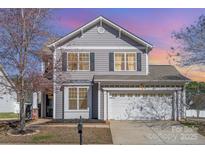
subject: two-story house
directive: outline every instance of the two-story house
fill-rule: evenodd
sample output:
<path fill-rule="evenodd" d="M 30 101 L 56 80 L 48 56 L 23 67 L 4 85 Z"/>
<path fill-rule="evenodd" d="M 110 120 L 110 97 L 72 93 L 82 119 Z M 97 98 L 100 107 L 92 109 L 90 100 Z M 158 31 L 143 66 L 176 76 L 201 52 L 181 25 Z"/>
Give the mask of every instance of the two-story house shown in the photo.
<path fill-rule="evenodd" d="M 156 119 L 167 120 L 171 119 L 176 120 L 185 117 L 185 90 L 184 86 L 188 79 L 179 73 L 174 66 L 166 65 L 149 65 L 148 53 L 152 50 L 153 45 L 109 20 L 100 16 L 67 35 L 52 43 L 48 46 L 52 52 L 53 56 L 53 67 L 54 71 L 53 76 L 53 119 L 74 119 L 82 116 L 83 118 L 108 120 L 112 119 L 117 120 L 149 120 Z"/>

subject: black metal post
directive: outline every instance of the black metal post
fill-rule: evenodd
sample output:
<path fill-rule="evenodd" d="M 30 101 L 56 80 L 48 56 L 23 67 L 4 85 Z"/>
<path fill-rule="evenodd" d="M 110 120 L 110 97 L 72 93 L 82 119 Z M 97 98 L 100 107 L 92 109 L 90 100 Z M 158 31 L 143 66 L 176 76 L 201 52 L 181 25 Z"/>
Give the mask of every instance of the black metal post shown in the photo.
<path fill-rule="evenodd" d="M 82 137 L 82 133 L 80 133 L 80 145 L 84 144 L 83 143 Z"/>
<path fill-rule="evenodd" d="M 82 117 L 80 115 L 80 120 L 78 124 L 78 132 L 80 136 L 80 145 L 84 144 L 83 143 L 83 137 L 82 139 L 83 135 L 82 137 L 83 131 L 83 124 Z"/>

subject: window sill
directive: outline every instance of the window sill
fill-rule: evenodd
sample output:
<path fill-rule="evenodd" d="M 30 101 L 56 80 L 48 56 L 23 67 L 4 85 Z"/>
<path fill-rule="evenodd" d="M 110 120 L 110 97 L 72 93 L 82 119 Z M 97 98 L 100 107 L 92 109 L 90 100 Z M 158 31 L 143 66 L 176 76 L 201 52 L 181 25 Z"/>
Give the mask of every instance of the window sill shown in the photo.
<path fill-rule="evenodd" d="M 67 70 L 67 72 L 90 72 L 90 70 Z"/>
<path fill-rule="evenodd" d="M 64 112 L 89 112 L 89 109 L 85 110 L 64 110 Z"/>
<path fill-rule="evenodd" d="M 134 70 L 114 70 L 114 72 L 138 72 L 140 71 Z"/>

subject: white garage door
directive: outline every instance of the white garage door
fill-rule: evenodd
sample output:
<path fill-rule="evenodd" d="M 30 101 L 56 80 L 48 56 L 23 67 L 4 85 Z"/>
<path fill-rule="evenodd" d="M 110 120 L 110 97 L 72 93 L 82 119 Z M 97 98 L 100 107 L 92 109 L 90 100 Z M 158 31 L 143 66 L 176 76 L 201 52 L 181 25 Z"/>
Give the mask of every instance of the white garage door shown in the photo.
<path fill-rule="evenodd" d="M 147 95 L 127 94 L 120 94 L 112 93 L 109 98 L 108 105 L 108 119 L 119 120 L 160 120 L 168 120 L 172 118 L 172 99 L 171 95 Z"/>

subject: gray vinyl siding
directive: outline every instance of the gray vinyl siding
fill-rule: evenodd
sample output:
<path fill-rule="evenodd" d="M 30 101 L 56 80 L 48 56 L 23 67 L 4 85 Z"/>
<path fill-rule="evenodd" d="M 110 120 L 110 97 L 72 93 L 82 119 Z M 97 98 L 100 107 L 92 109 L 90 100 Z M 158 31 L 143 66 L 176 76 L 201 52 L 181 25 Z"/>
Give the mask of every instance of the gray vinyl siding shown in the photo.
<path fill-rule="evenodd" d="M 121 34 L 121 38 L 119 38 L 119 32 L 112 28 L 104 24 L 103 25 L 105 32 L 101 34 L 97 31 L 99 25 L 97 25 L 90 29 L 84 32 L 82 36 L 81 34 L 78 35 L 67 43 L 66 42 L 65 46 L 117 46 L 121 47 L 126 46 L 142 46 L 127 37 L 123 34 Z"/>
<path fill-rule="evenodd" d="M 57 62 L 61 57 L 62 59 L 62 52 L 84 52 L 95 53 L 95 70 L 93 71 L 62 71 L 63 81 L 60 82 L 69 82 L 69 80 L 87 80 L 92 81 L 94 75 L 146 75 L 146 53 L 145 53 L 138 49 L 138 47 L 141 47 L 138 43 L 134 42 L 123 34 L 121 34 L 121 38 L 118 37 L 118 31 L 117 31 L 112 28 L 107 27 L 109 26 L 104 25 L 105 31 L 102 35 L 97 32 L 97 26 L 94 27 L 85 32 L 84 32 L 83 36 L 79 35 L 72 40 L 60 47 L 62 47 L 62 48 L 57 48 L 55 52 L 56 52 L 56 56 Z M 121 71 L 117 72 L 113 71 L 109 71 L 109 53 L 111 53 L 112 52 L 136 52 L 142 53 L 142 60 L 141 58 L 142 64 L 141 62 L 142 70 L 138 72 L 136 67 L 136 71 Z M 56 119 L 58 119 L 62 118 L 62 93 L 63 92 L 60 91 L 56 92 L 56 104 L 55 109 Z M 93 107 L 92 112 L 93 118 L 97 118 L 98 113 L 97 99 L 98 101 L 97 94 L 97 87 L 94 87 L 93 92 Z M 104 46 L 104 47 L 108 46 L 108 48 L 108 49 L 84 49 L 85 50 L 79 49 L 63 49 L 63 46 L 64 47 L 68 47 L 69 46 L 73 46 L 71 47 L 80 46 L 93 46 L 91 47 L 96 46 Z M 136 47 L 133 49 L 110 49 L 109 48 L 109 47 L 115 47 Z M 101 118 L 103 118 L 104 112 L 104 106 L 102 102 L 101 104 L 101 108 L 100 115 L 101 113 Z M 62 67 L 62 61 L 61 59 L 57 67 Z M 57 86 L 62 86 L 59 84 L 57 84 Z M 102 99 L 101 103 L 102 101 L 103 103 L 103 97 Z M 62 68 L 60 69 L 58 70 L 62 70 Z"/>
<path fill-rule="evenodd" d="M 146 71 L 145 70 L 146 68 L 145 55 L 146 54 L 142 53 L 142 71 L 136 71 L 126 72 L 128 71 L 113 72 L 109 71 L 109 52 L 113 52 L 113 50 L 95 50 L 95 66 L 95 71 L 73 71 L 71 72 L 67 71 L 63 72 L 63 76 L 64 76 L 63 80 L 67 81 L 66 82 L 70 80 L 88 80 L 92 81 L 93 77 L 93 75 L 124 75 L 122 74 L 126 75 L 130 74 L 135 75 L 145 75 Z M 57 92 L 56 93 L 56 119 L 61 119 L 62 117 L 62 93 L 63 92 L 59 91 Z M 97 103 L 98 105 L 97 98 L 97 92 L 96 90 L 93 94 L 96 100 L 97 101 L 93 101 L 94 105 L 93 106 L 93 118 L 97 118 L 98 110 L 97 112 L 98 108 Z M 103 118 L 104 112 L 104 107 L 102 102 L 101 104 L 101 118 Z M 137 50 L 123 50 L 121 49 L 117 51 L 119 52 L 134 51 L 134 52 Z M 72 50 L 72 52 L 79 52 L 79 50 Z M 60 52 L 56 55 L 59 57 L 61 56 Z M 94 52 L 94 51 L 90 51 L 90 49 L 89 52 Z M 84 51 L 88 51 L 88 50 L 82 50 Z M 62 66 L 60 63 L 59 66 Z M 103 101 L 104 100 L 100 101 L 103 102 Z"/>
<path fill-rule="evenodd" d="M 97 119 L 98 117 L 98 84 L 94 84 L 92 88 L 92 118 Z"/>
<path fill-rule="evenodd" d="M 56 115 L 56 119 L 62 119 L 62 92 L 61 91 L 57 91 L 56 94 L 56 105 L 55 109 Z"/>
<path fill-rule="evenodd" d="M 70 52 L 95 52 L 95 71 L 69 71 L 63 72 L 63 74 L 67 80 L 89 80 L 91 81 L 93 77 L 93 75 L 146 75 L 146 53 L 142 53 L 140 50 L 136 49 L 127 49 L 125 50 L 121 49 L 117 50 L 109 49 L 106 50 L 106 49 L 86 50 L 72 50 L 70 49 L 65 51 Z M 112 52 L 141 52 L 142 54 L 142 60 L 141 58 L 142 64 L 142 70 L 140 71 L 117 71 L 109 71 L 109 53 Z M 63 50 L 58 50 L 57 52 L 59 57 L 61 57 L 60 54 L 62 51 Z M 65 52 L 64 49 L 63 51 Z"/>
<path fill-rule="evenodd" d="M 102 89 L 101 92 L 100 99 L 101 97 L 100 106 L 100 119 L 104 119 L 104 95 Z"/>

